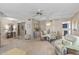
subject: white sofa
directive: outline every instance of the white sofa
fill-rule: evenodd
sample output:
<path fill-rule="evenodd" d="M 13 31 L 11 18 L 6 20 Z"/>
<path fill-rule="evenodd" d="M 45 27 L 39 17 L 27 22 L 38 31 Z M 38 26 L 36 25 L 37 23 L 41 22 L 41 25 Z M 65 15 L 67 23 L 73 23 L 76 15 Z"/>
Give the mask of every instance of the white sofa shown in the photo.
<path fill-rule="evenodd" d="M 67 53 L 67 49 L 65 47 L 67 44 L 68 46 L 71 45 L 69 46 L 76 45 L 76 46 L 79 45 L 79 37 L 78 37 L 74 35 L 68 35 L 63 38 L 55 41 L 54 46 L 55 46 L 55 50 L 58 55 L 62 55 Z"/>
<path fill-rule="evenodd" d="M 61 55 L 66 54 L 66 49 L 62 43 L 63 42 L 62 39 L 58 39 L 60 40 L 56 40 L 54 44 L 55 48 L 55 51 L 57 55 Z"/>

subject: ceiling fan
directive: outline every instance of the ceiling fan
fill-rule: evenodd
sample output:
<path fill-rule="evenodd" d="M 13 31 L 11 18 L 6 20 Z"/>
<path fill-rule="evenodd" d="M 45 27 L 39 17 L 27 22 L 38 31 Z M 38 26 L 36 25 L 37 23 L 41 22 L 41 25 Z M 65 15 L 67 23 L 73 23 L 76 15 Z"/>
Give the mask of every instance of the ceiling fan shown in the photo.
<path fill-rule="evenodd" d="M 38 9 L 36 13 L 36 15 L 43 15 L 43 10 L 42 9 Z"/>
<path fill-rule="evenodd" d="M 31 12 L 32 18 L 33 19 L 38 19 L 43 20 L 41 19 L 45 20 L 43 19 L 49 19 L 49 14 L 45 9 L 45 11 L 41 9 L 37 9 L 36 11 L 36 9 L 32 9 L 32 14 Z"/>
<path fill-rule="evenodd" d="M 33 8 L 32 12 L 33 16 L 40 16 L 44 15 L 44 11 L 41 9 L 34 10 Z"/>

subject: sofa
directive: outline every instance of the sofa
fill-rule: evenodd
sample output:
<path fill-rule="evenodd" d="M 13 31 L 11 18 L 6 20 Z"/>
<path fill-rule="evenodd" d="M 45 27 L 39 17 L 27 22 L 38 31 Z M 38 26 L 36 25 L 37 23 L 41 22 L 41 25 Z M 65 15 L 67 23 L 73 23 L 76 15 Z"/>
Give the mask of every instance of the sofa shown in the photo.
<path fill-rule="evenodd" d="M 67 54 L 67 48 L 64 46 L 74 46 L 72 45 L 77 46 L 79 46 L 79 37 L 74 35 L 67 35 L 61 39 L 55 41 L 54 43 L 56 54 L 61 55 Z"/>

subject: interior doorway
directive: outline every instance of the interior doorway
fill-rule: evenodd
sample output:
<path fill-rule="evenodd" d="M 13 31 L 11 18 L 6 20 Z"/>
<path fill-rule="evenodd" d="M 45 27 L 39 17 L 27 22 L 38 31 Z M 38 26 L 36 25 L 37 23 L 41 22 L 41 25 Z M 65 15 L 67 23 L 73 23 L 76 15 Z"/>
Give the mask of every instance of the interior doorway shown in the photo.
<path fill-rule="evenodd" d="M 18 39 L 24 39 L 25 37 L 26 32 L 25 27 L 25 22 L 20 22 L 22 23 L 18 23 L 18 31 L 17 29 L 18 35 Z"/>
<path fill-rule="evenodd" d="M 40 21 L 34 20 L 33 23 L 33 35 L 34 39 L 39 40 L 40 40 L 41 36 L 41 30 L 40 25 Z"/>

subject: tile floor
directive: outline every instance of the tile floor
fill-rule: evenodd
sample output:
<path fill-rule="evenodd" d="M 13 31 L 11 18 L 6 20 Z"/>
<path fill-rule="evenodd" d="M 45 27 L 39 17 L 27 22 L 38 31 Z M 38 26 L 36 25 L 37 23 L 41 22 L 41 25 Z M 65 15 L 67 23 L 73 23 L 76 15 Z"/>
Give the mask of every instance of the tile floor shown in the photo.
<path fill-rule="evenodd" d="M 54 46 L 53 46 L 47 41 L 33 40 L 26 40 L 12 39 L 6 39 L 2 40 L 2 47 L 0 49 L 0 54 L 5 53 L 5 52 L 10 50 L 14 48 L 18 48 L 26 52 L 26 55 L 55 55 L 55 50 Z"/>

